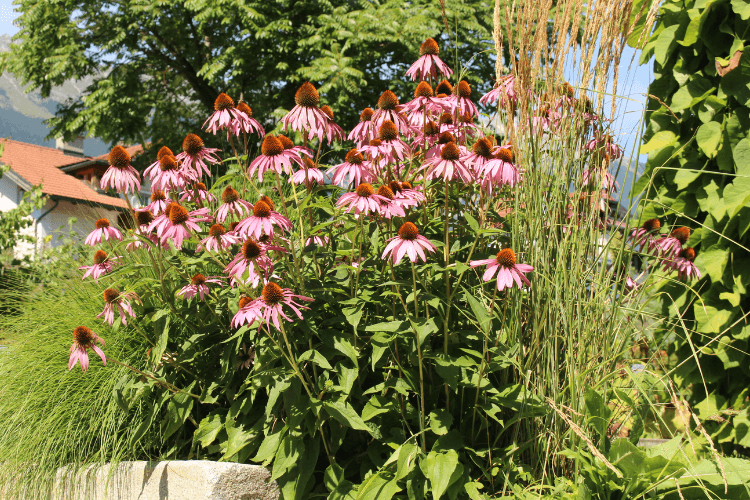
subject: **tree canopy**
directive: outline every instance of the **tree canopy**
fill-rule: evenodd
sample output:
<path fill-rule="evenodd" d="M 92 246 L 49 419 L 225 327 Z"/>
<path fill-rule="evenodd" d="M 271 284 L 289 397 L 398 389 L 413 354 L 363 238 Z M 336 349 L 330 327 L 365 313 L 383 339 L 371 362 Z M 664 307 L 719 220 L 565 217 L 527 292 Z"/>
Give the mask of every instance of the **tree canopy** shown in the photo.
<path fill-rule="evenodd" d="M 379 95 L 389 87 L 404 101 L 410 99 L 411 86 L 397 82 L 419 54 L 419 44 L 429 36 L 440 40 L 442 58 L 457 71 L 470 60 L 465 77 L 486 89 L 494 74 L 494 54 L 491 37 L 493 3 L 486 0 L 445 0 L 442 4 L 433 0 L 218 0 L 126 0 L 117 2 L 96 0 L 21 0 L 17 2 L 19 32 L 9 53 L 5 54 L 2 67 L 20 77 L 23 83 L 47 96 L 53 87 L 67 80 L 93 76 L 93 83 L 85 89 L 80 99 L 63 104 L 49 121 L 52 136 L 73 136 L 83 132 L 110 142 L 179 142 L 186 132 L 195 132 L 212 110 L 214 101 L 221 91 L 248 102 L 255 116 L 267 126 L 283 113 L 275 107 L 290 109 L 294 104 L 294 92 L 304 80 L 315 84 L 343 127 L 352 126 L 363 107 L 374 105 Z"/>

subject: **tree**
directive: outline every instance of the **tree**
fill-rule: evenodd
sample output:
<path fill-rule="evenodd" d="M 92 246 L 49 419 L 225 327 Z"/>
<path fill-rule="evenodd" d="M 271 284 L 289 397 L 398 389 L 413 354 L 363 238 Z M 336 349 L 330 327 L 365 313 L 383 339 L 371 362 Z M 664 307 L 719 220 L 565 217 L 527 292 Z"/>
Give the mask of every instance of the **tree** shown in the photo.
<path fill-rule="evenodd" d="M 267 126 L 281 113 L 273 105 L 291 109 L 295 91 L 305 79 L 319 85 L 324 101 L 332 107 L 341 126 L 353 126 L 361 109 L 375 104 L 380 93 L 390 87 L 404 100 L 409 99 L 410 86 L 395 83 L 418 56 L 419 44 L 429 36 L 440 40 L 445 62 L 473 60 L 467 77 L 473 82 L 492 81 L 491 30 L 493 4 L 486 0 L 416 0 L 408 3 L 400 0 L 203 0 L 181 1 L 126 0 L 122 2 L 89 0 L 20 0 L 18 6 L 20 31 L 1 65 L 21 78 L 23 83 L 47 96 L 53 87 L 71 79 L 94 78 L 79 100 L 63 104 L 49 121 L 52 136 L 73 136 L 83 132 L 112 143 L 119 141 L 179 144 L 185 133 L 195 132 L 213 109 L 214 100 L 221 91 L 236 99 L 243 98 Z"/>

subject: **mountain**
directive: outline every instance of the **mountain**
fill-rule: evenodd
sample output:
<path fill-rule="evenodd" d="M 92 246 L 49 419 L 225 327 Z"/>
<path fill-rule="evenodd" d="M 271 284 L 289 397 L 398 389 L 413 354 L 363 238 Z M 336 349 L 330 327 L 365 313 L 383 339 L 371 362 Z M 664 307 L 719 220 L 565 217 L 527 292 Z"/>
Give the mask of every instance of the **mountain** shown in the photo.
<path fill-rule="evenodd" d="M 76 99 L 90 83 L 91 79 L 79 81 L 69 81 L 59 87 L 55 87 L 48 98 L 43 99 L 38 91 L 26 93 L 18 80 L 11 74 L 5 71 L 0 78 L 0 137 L 7 138 L 42 146 L 55 147 L 55 139 L 45 139 L 49 132 L 49 128 L 42 122 L 54 115 L 58 105 L 71 98 Z M 108 152 L 108 147 L 101 140 L 93 138 L 87 138 L 84 143 L 84 153 L 88 156 L 97 156 Z M 8 51 L 11 43 L 11 35 L 0 35 L 0 52 Z"/>

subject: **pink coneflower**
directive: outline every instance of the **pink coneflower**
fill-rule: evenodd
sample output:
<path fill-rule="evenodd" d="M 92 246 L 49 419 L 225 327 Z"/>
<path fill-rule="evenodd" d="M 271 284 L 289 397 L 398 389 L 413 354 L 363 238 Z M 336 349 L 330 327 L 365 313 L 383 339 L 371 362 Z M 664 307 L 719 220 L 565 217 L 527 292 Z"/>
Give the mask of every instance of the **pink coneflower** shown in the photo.
<path fill-rule="evenodd" d="M 356 191 L 345 194 L 337 201 L 336 206 L 341 207 L 346 207 L 345 213 L 348 213 L 354 210 L 355 214 L 369 214 L 380 213 L 380 207 L 381 203 L 389 203 L 389 200 L 377 194 L 371 185 L 367 183 L 362 183 L 357 186 Z"/>
<path fill-rule="evenodd" d="M 248 237 L 259 239 L 264 233 L 272 237 L 274 233 L 274 226 L 277 226 L 283 230 L 292 230 L 292 223 L 284 216 L 274 211 L 267 201 L 260 200 L 253 206 L 252 215 L 240 221 L 235 230 L 238 233 Z"/>
<path fill-rule="evenodd" d="M 490 183 L 501 187 L 506 185 L 512 187 L 516 185 L 520 179 L 520 173 L 518 168 L 515 164 L 515 157 L 512 145 L 505 145 L 495 150 L 494 159 L 485 163 L 482 175 L 485 183 Z"/>
<path fill-rule="evenodd" d="M 381 257 L 383 259 L 387 259 L 389 255 L 394 265 L 398 265 L 404 256 L 408 255 L 412 263 L 417 262 L 418 256 L 424 262 L 426 262 L 426 255 L 424 249 L 434 254 L 436 249 L 427 238 L 419 234 L 417 226 L 410 222 L 405 222 L 398 231 L 397 236 L 390 239 Z"/>
<path fill-rule="evenodd" d="M 176 203 L 170 204 L 170 211 L 168 216 L 170 224 L 164 228 L 160 237 L 163 243 L 171 239 L 174 248 L 178 249 L 182 248 L 183 239 L 191 237 L 191 231 L 200 231 L 200 227 L 196 223 L 205 221 L 205 209 L 188 212 L 187 209 Z"/>
<path fill-rule="evenodd" d="M 273 271 L 274 266 L 270 258 L 267 254 L 267 249 L 281 249 L 277 247 L 269 247 L 249 238 L 243 245 L 241 250 L 223 271 L 232 278 L 232 282 L 236 281 L 245 284 L 252 283 L 253 288 L 259 284 L 262 272 L 264 278 L 267 278 Z M 241 279 L 246 270 L 249 276 L 245 279 Z"/>
<path fill-rule="evenodd" d="M 213 194 L 209 193 L 205 184 L 201 182 L 197 182 L 191 187 L 186 187 L 184 191 L 181 194 L 180 201 L 185 201 L 197 203 L 199 205 L 217 202 L 217 199 Z"/>
<path fill-rule="evenodd" d="M 323 185 L 325 181 L 323 172 L 319 169 L 313 161 L 307 158 L 303 158 L 306 168 L 301 169 L 294 173 L 294 175 L 290 178 L 289 182 L 292 182 L 296 184 L 305 184 L 305 186 L 310 187 L 317 183 L 319 185 Z"/>
<path fill-rule="evenodd" d="M 438 57 L 439 51 L 439 46 L 433 38 L 429 38 L 424 41 L 420 47 L 420 56 L 416 62 L 412 65 L 405 74 L 410 77 L 412 81 L 419 79 L 425 80 L 429 78 L 436 79 L 441 75 L 449 78 L 454 72 Z"/>
<path fill-rule="evenodd" d="M 378 109 L 374 111 L 371 119 L 375 130 L 379 131 L 383 124 L 388 121 L 393 122 L 398 132 L 406 137 L 412 136 L 412 129 L 407 119 L 401 112 L 403 106 L 399 104 L 397 96 L 390 90 L 386 90 L 379 99 L 377 105 Z"/>
<path fill-rule="evenodd" d="M 471 182 L 472 176 L 469 170 L 461 159 L 461 152 L 454 142 L 449 142 L 442 147 L 439 157 L 434 158 L 423 165 L 420 169 L 426 171 L 424 175 L 426 180 L 442 179 L 446 182 L 459 179 L 466 183 Z"/>
<path fill-rule="evenodd" d="M 117 263 L 114 261 L 120 258 L 118 257 L 109 258 L 107 253 L 101 250 L 97 250 L 94 255 L 93 259 L 94 265 L 90 266 L 83 266 L 78 268 L 81 270 L 86 270 L 82 279 L 86 279 L 88 276 L 92 276 L 96 282 L 101 276 L 102 276 L 112 271 Z"/>
<path fill-rule="evenodd" d="M 387 200 L 386 202 L 380 202 L 380 213 L 384 218 L 389 219 L 395 216 L 398 217 L 405 217 L 405 212 L 402 205 L 394 203 L 395 195 L 388 185 L 382 185 L 377 189 L 377 194 Z"/>
<path fill-rule="evenodd" d="M 160 237 L 167 228 L 171 226 L 171 222 L 169 217 L 172 206 L 178 204 L 175 202 L 171 202 L 166 205 L 163 212 L 159 215 L 155 217 L 149 225 L 146 232 L 151 232 L 156 230 L 156 235 Z"/>
<path fill-rule="evenodd" d="M 307 238 L 305 245 L 307 247 L 313 245 L 322 247 L 326 246 L 329 242 L 329 237 L 323 235 L 317 234 Z"/>
<path fill-rule="evenodd" d="M 168 198 L 166 193 L 160 190 L 156 190 L 151 193 L 150 198 L 150 202 L 144 209 L 148 210 L 153 214 L 158 216 L 163 213 L 167 206 L 175 200 Z"/>
<path fill-rule="evenodd" d="M 598 130 L 594 132 L 594 138 L 587 142 L 584 148 L 587 150 L 597 154 L 602 157 L 606 157 L 612 160 L 617 159 L 623 156 L 622 150 L 618 145 L 614 143 L 611 135 L 607 134 L 603 134 Z"/>
<path fill-rule="evenodd" d="M 455 115 L 461 115 L 468 113 L 472 116 L 478 116 L 478 111 L 476 106 L 470 98 L 471 96 L 471 87 L 465 80 L 461 80 L 453 89 L 453 95 L 445 99 L 445 103 L 450 106 L 451 112 Z"/>
<path fill-rule="evenodd" d="M 404 159 L 411 155 L 411 151 L 408 145 L 399 138 L 399 133 L 395 124 L 391 121 L 386 121 L 379 127 L 379 132 L 378 139 L 371 141 L 369 145 L 362 146 L 361 150 L 367 152 L 370 156 L 371 160 L 376 161 L 377 158 L 381 158 L 385 163 L 395 163 Z"/>
<path fill-rule="evenodd" d="M 424 127 L 420 128 L 413 141 L 414 148 L 425 145 L 428 148 L 432 148 L 438 141 L 440 137 L 440 125 L 434 121 L 428 120 Z"/>
<path fill-rule="evenodd" d="M 392 181 L 387 184 L 390 192 L 393 196 L 391 199 L 392 203 L 403 208 L 418 206 L 421 201 L 424 201 L 424 196 L 417 191 L 410 188 L 408 189 L 402 187 L 402 184 L 396 181 Z"/>
<path fill-rule="evenodd" d="M 238 237 L 232 234 L 228 234 L 223 225 L 219 224 L 214 224 L 209 229 L 208 236 L 199 243 L 196 248 L 196 253 L 204 249 L 210 252 L 214 251 L 217 252 L 226 249 L 239 242 Z"/>
<path fill-rule="evenodd" d="M 134 212 L 134 217 L 137 227 L 137 231 L 144 234 L 148 232 L 148 227 L 154 219 L 153 214 L 147 209 L 139 209 Z"/>
<path fill-rule="evenodd" d="M 304 164 L 299 154 L 291 150 L 285 150 L 283 143 L 280 139 L 272 135 L 267 135 L 264 139 L 261 148 L 261 155 L 252 162 L 248 169 L 248 175 L 253 176 L 257 171 L 259 179 L 262 183 L 264 171 L 272 170 L 279 174 L 286 173 L 289 175 L 293 175 L 292 164 L 295 163 L 303 168 Z"/>
<path fill-rule="evenodd" d="M 207 283 L 213 283 L 221 286 L 223 283 L 219 277 L 213 276 L 207 277 L 199 273 L 192 277 L 190 284 L 185 286 L 178 291 L 177 295 L 189 301 L 197 295 L 198 295 L 201 302 L 209 292 L 209 288 Z"/>
<path fill-rule="evenodd" d="M 122 235 L 119 230 L 110 226 L 109 220 L 105 218 L 100 218 L 95 223 L 95 230 L 90 233 L 85 240 L 85 245 L 94 246 L 104 240 L 108 240 L 111 238 L 122 241 Z"/>
<path fill-rule="evenodd" d="M 668 236 L 663 236 L 658 240 L 654 241 L 651 248 L 649 250 L 657 254 L 669 259 L 679 256 L 683 245 L 686 243 L 690 236 L 691 230 L 687 227 L 678 227 L 680 228 L 673 229 Z"/>
<path fill-rule="evenodd" d="M 342 185 L 347 187 L 352 185 L 356 186 L 363 182 L 372 182 L 376 180 L 376 175 L 370 170 L 370 162 L 365 160 L 357 149 L 352 149 L 346 154 L 344 162 L 328 169 L 328 173 L 334 172 L 332 183 L 335 185 Z"/>
<path fill-rule="evenodd" d="M 368 144 L 370 140 L 374 139 L 377 135 L 377 131 L 373 125 L 371 118 L 374 112 L 373 109 L 368 107 L 364 109 L 360 116 L 360 121 L 350 133 L 347 137 L 347 140 L 356 141 L 358 145 Z"/>
<path fill-rule="evenodd" d="M 247 133 L 256 133 L 261 137 L 265 136 L 265 130 L 259 122 L 253 118 L 252 108 L 246 102 L 240 102 L 236 108 L 238 115 L 237 119 L 233 120 L 230 126 L 230 131 L 235 135 L 239 135 L 240 132 Z"/>
<path fill-rule="evenodd" d="M 663 269 L 670 271 L 676 271 L 678 274 L 678 278 L 683 280 L 695 277 L 700 278 L 701 274 L 697 267 L 693 263 L 697 254 L 694 249 L 690 247 L 686 247 L 681 249 L 678 255 L 663 261 Z"/>
<path fill-rule="evenodd" d="M 479 177 L 483 173 L 485 164 L 494 159 L 493 150 L 493 145 L 490 139 L 486 137 L 484 137 L 477 140 L 474 144 L 471 152 L 467 152 L 462 158 L 465 164 L 474 175 L 475 177 Z"/>
<path fill-rule="evenodd" d="M 239 193 L 230 186 L 227 186 L 222 194 L 222 200 L 223 204 L 217 209 L 215 216 L 217 222 L 223 223 L 229 215 L 235 215 L 241 218 L 250 213 L 252 209 L 252 204 L 239 198 Z"/>
<path fill-rule="evenodd" d="M 439 114 L 445 111 L 448 107 L 442 99 L 438 99 L 434 97 L 434 92 L 429 83 L 423 81 L 419 83 L 414 93 L 414 99 L 403 106 L 402 111 L 406 112 L 408 118 L 411 125 L 415 127 L 423 127 L 425 123 L 425 114 L 429 120 L 432 115 Z"/>
<path fill-rule="evenodd" d="M 82 370 L 86 372 L 89 366 L 88 348 L 93 349 L 97 355 L 101 358 L 103 365 L 106 366 L 106 358 L 104 353 L 95 343 L 100 343 L 103 347 L 106 343 L 91 330 L 84 326 L 79 326 L 73 330 L 73 338 L 74 342 L 71 346 L 68 367 L 69 371 L 80 361 Z"/>
<path fill-rule="evenodd" d="M 185 174 L 181 170 L 176 156 L 169 155 L 163 155 L 159 161 L 159 168 L 152 171 L 151 186 L 152 191 L 180 191 L 186 184 L 186 179 Z"/>
<path fill-rule="evenodd" d="M 162 157 L 167 156 L 174 156 L 172 150 L 166 146 L 162 146 L 157 153 L 157 160 L 146 168 L 143 173 L 145 177 L 153 178 L 160 166 L 160 161 Z"/>
<path fill-rule="evenodd" d="M 319 109 L 328 116 L 326 137 L 329 143 L 336 141 L 343 141 L 346 134 L 342 128 L 332 120 L 335 118 L 333 112 L 329 105 L 324 105 Z M 309 134 L 308 138 L 310 141 L 313 137 L 313 134 Z"/>
<path fill-rule="evenodd" d="M 454 127 L 455 133 L 459 141 L 463 143 L 467 143 L 474 138 L 482 135 L 482 131 L 478 126 L 474 124 L 474 117 L 468 112 L 458 116 Z"/>
<path fill-rule="evenodd" d="M 496 103 L 499 101 L 500 106 L 505 107 L 509 103 L 514 106 L 518 101 L 518 95 L 515 89 L 515 77 L 512 75 L 507 75 L 500 78 L 496 83 L 492 90 L 480 98 L 479 103 L 487 105 Z"/>
<path fill-rule="evenodd" d="M 655 238 L 661 228 L 661 223 L 659 219 L 649 219 L 639 228 L 633 229 L 630 234 L 628 239 L 631 240 L 634 248 L 640 247 L 642 252 L 644 248 L 651 249 Z"/>
<path fill-rule="evenodd" d="M 107 323 L 112 326 L 115 320 L 115 310 L 117 310 L 123 325 L 127 325 L 126 318 L 128 314 L 134 319 L 136 316 L 128 299 L 139 300 L 138 296 L 134 293 L 127 293 L 121 294 L 116 288 L 107 288 L 103 293 L 105 304 L 103 311 L 95 317 L 104 317 L 103 323 Z"/>
<path fill-rule="evenodd" d="M 119 192 L 128 193 L 137 193 L 140 189 L 140 180 L 138 172 L 130 165 L 131 158 L 129 153 L 121 146 L 115 146 L 110 152 L 108 156 L 109 167 L 102 177 L 100 183 L 100 187 L 104 190 L 113 189 Z"/>
<path fill-rule="evenodd" d="M 431 148 L 426 151 L 425 155 L 425 159 L 429 160 L 440 157 L 440 154 L 444 146 L 449 143 L 456 143 L 457 139 L 452 133 L 448 132 L 441 132 L 438 137 L 437 140 Z M 459 145 L 458 148 L 462 155 L 468 154 L 468 151 L 464 147 Z"/>
<path fill-rule="evenodd" d="M 254 364 L 255 356 L 254 346 L 247 347 L 243 342 L 237 354 L 237 359 L 235 367 L 235 370 L 247 369 Z"/>
<path fill-rule="evenodd" d="M 294 145 L 291 139 L 284 135 L 279 134 L 276 136 L 281 143 L 284 149 L 284 154 L 292 156 L 299 160 L 297 163 L 301 162 L 303 160 L 302 155 L 310 157 L 314 156 L 312 150 L 306 147 Z"/>
<path fill-rule="evenodd" d="M 600 166 L 591 166 L 584 168 L 582 176 L 582 182 L 584 186 L 591 186 L 596 189 L 604 189 L 609 192 L 612 191 L 617 191 L 617 183 L 613 175 L 609 171 L 607 171 L 606 163 Z"/>
<path fill-rule="evenodd" d="M 516 255 L 509 247 L 498 251 L 496 258 L 473 261 L 469 262 L 472 268 L 485 265 L 488 266 L 482 278 L 486 282 L 492 280 L 497 271 L 497 287 L 499 291 L 512 286 L 514 281 L 520 290 L 523 284 L 530 286 L 530 283 L 525 274 L 534 270 L 533 266 L 525 264 L 516 264 Z"/>
<path fill-rule="evenodd" d="M 328 135 L 328 126 L 329 118 L 318 106 L 320 99 L 319 95 L 315 87 L 310 82 L 305 82 L 295 93 L 295 105 L 293 109 L 283 117 L 281 121 L 284 129 L 290 129 L 302 133 L 308 133 L 308 138 L 316 137 L 320 141 Z"/>
<path fill-rule="evenodd" d="M 298 318 L 302 320 L 301 310 L 309 309 L 296 302 L 295 299 L 309 302 L 313 302 L 312 298 L 294 294 L 290 289 L 283 289 L 277 284 L 270 282 L 264 286 L 260 297 L 250 302 L 246 302 L 240 309 L 232 320 L 231 327 L 238 328 L 244 324 L 252 324 L 256 319 L 266 323 L 267 328 L 272 323 L 277 329 L 281 329 L 279 317 L 283 317 L 287 322 L 293 321 L 283 312 L 282 305 L 285 305 L 292 309 Z"/>
<path fill-rule="evenodd" d="M 213 148 L 206 148 L 202 139 L 195 134 L 189 133 L 184 139 L 182 144 L 183 152 L 176 156 L 176 160 L 182 160 L 181 168 L 186 177 L 196 180 L 200 179 L 204 172 L 208 176 L 212 175 L 207 163 L 216 164 L 222 162 L 214 155 L 219 149 Z"/>

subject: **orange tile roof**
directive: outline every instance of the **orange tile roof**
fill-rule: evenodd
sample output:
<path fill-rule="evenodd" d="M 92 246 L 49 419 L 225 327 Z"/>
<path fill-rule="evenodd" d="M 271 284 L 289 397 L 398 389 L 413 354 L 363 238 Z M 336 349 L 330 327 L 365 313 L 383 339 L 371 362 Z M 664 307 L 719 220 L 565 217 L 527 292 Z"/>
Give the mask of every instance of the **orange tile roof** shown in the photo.
<path fill-rule="evenodd" d="M 139 154 L 143 152 L 143 149 L 141 145 L 137 145 L 135 146 L 125 147 L 125 149 L 132 158 Z M 91 158 L 87 158 L 84 160 L 99 160 L 107 162 L 109 152 L 104 154 Z"/>
<path fill-rule="evenodd" d="M 10 165 L 12 171 L 21 176 L 32 185 L 42 184 L 42 192 L 47 195 L 84 201 L 99 205 L 121 208 L 128 208 L 126 200 L 98 193 L 92 189 L 80 180 L 63 172 L 60 167 L 91 160 L 91 158 L 84 158 L 65 155 L 62 151 L 52 148 L 44 147 L 7 139 L 0 141 L 6 145 L 0 159 L 0 163 Z"/>

